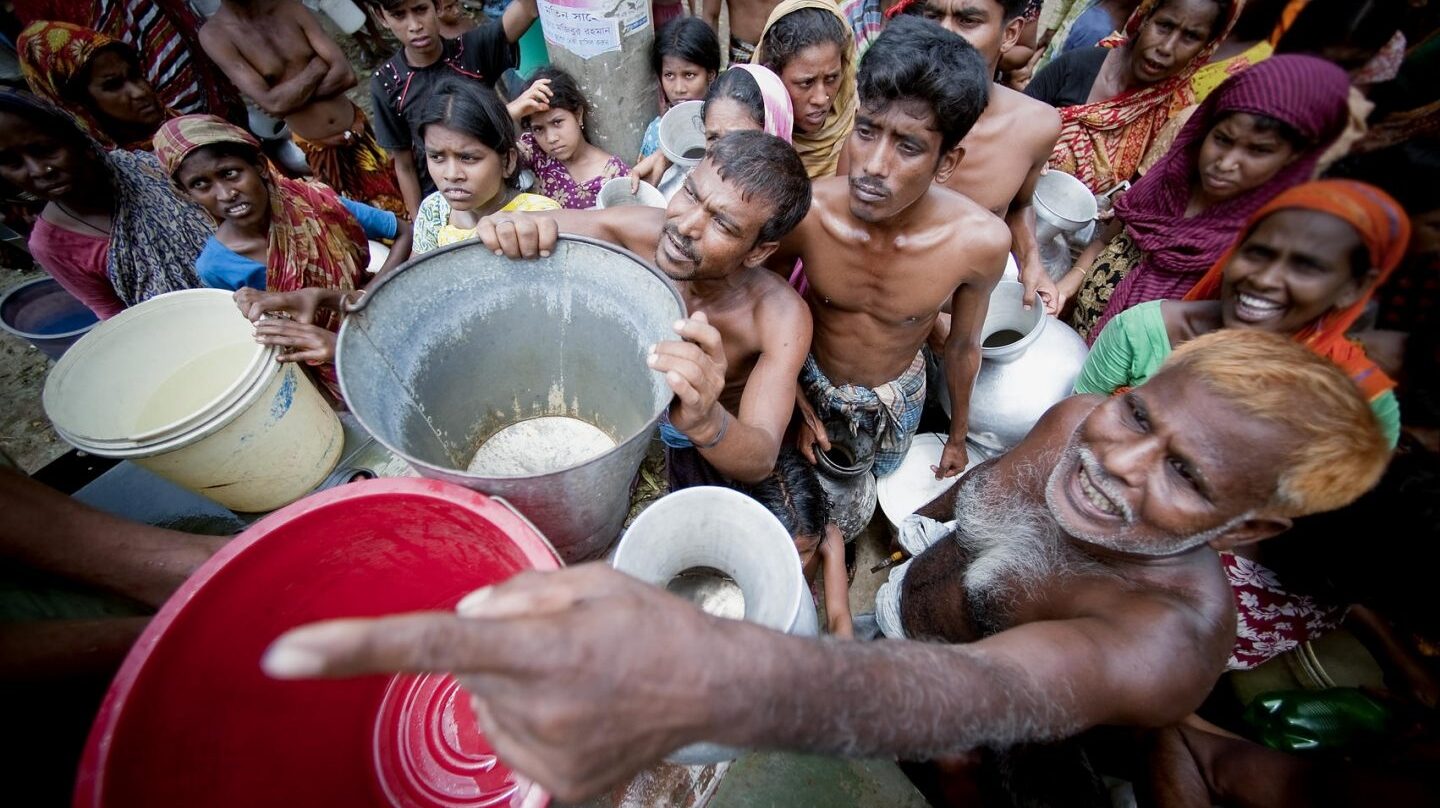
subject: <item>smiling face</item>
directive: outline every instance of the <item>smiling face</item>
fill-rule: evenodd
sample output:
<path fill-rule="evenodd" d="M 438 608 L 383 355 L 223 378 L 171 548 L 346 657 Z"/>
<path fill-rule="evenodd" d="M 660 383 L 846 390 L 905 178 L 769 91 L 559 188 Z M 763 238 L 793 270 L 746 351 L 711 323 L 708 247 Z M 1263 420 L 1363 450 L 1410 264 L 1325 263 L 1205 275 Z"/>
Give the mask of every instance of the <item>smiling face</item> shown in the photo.
<path fill-rule="evenodd" d="M 774 249 L 775 243 L 763 244 L 757 243 L 760 230 L 775 212 L 771 206 L 743 196 L 738 185 L 723 181 L 712 159 L 706 158 L 688 175 L 680 191 L 673 196 L 667 207 L 665 224 L 657 247 L 656 264 L 671 278 L 678 281 L 709 280 L 724 278 L 743 268 L 759 266 Z"/>
<path fill-rule="evenodd" d="M 409 51 L 415 54 L 425 54 L 438 53 L 442 47 L 439 32 L 439 21 L 434 3 L 430 0 L 415 0 L 395 10 L 382 9 L 382 17 L 386 26 L 401 44 Z"/>
<path fill-rule="evenodd" d="M 933 182 L 947 180 L 959 158 L 955 149 L 941 155 L 941 136 L 937 128 L 933 109 L 925 102 L 901 100 L 878 109 L 862 106 L 847 145 L 850 169 L 850 211 L 855 217 L 865 222 L 880 222 L 898 215 L 925 195 Z"/>
<path fill-rule="evenodd" d="M 571 160 L 576 156 L 584 142 L 582 127 L 583 119 L 567 109 L 553 108 L 548 111 L 537 113 L 529 119 L 529 128 L 539 146 L 552 158 L 563 163 Z"/>
<path fill-rule="evenodd" d="M 1225 328 L 1249 328 L 1294 335 L 1328 312 L 1352 305 L 1373 285 L 1377 272 L 1373 269 L 1356 276 L 1354 259 L 1365 251 L 1360 236 L 1348 223 L 1327 213 L 1307 210 L 1280 210 L 1266 217 L 1250 232 L 1225 267 L 1221 295 L 1221 315 Z"/>
<path fill-rule="evenodd" d="M 1210 39 L 1220 11 L 1214 0 L 1169 0 L 1142 23 L 1131 51 L 1131 68 L 1136 81 L 1143 85 L 1152 84 L 1176 75 L 1189 65 Z"/>
<path fill-rule="evenodd" d="M 798 133 L 807 134 L 814 133 L 822 127 L 832 108 L 839 88 L 843 64 L 839 46 L 829 41 L 802 49 L 786 64 L 779 74 L 790 96 L 795 117 L 794 128 Z"/>
<path fill-rule="evenodd" d="M 698 65 L 675 56 L 665 55 L 661 61 L 660 84 L 665 99 L 672 106 L 688 100 L 702 100 L 714 74 L 705 70 Z"/>
<path fill-rule="evenodd" d="M 1210 204 L 1231 199 L 1261 186 L 1300 155 L 1294 146 L 1273 129 L 1266 131 L 1257 126 L 1257 117 L 1247 113 L 1232 113 L 1212 127 L 1203 141 L 1199 153 L 1197 168 L 1200 191 Z"/>
<path fill-rule="evenodd" d="M 719 97 L 711 100 L 705 107 L 704 128 L 707 146 L 732 132 L 743 131 L 764 131 L 763 122 L 755 121 L 750 110 L 741 102 L 729 97 Z"/>
<path fill-rule="evenodd" d="M 84 189 L 106 185 L 102 167 L 85 153 L 25 119 L 8 113 L 0 113 L 0 182 L 47 201 L 63 201 L 76 195 L 85 193 Z"/>
<path fill-rule="evenodd" d="M 269 192 L 259 169 L 249 161 L 236 155 L 218 154 L 210 149 L 203 147 L 194 151 L 182 161 L 176 172 L 175 179 L 188 197 L 207 211 L 215 221 L 222 223 L 228 222 L 249 229 L 260 229 L 269 216 Z"/>
<path fill-rule="evenodd" d="M 965 38 L 985 59 L 992 74 L 997 68 L 1000 58 L 1014 46 L 1024 25 L 1024 17 L 1016 17 L 1007 23 L 1004 19 L 1004 8 L 995 0 L 924 0 L 921 16 L 937 23 L 948 30 Z"/>
<path fill-rule="evenodd" d="M 430 124 L 424 128 L 424 141 L 427 166 L 433 181 L 453 210 L 468 211 L 483 207 L 500 196 L 507 174 L 513 170 L 517 157 L 512 153 L 506 156 L 504 162 L 497 152 L 473 136 L 438 124 Z"/>
<path fill-rule="evenodd" d="M 139 72 L 137 66 L 115 49 L 108 49 L 96 54 L 88 65 L 88 82 L 83 86 L 87 104 L 102 121 L 110 121 L 139 130 L 155 130 L 163 120 L 164 110 L 153 88 Z"/>
<path fill-rule="evenodd" d="M 1284 426 L 1248 415 L 1196 379 L 1164 371 L 1145 384 L 1121 396 L 1112 396 L 1090 413 L 1077 428 L 1047 484 L 1046 504 L 1063 531 L 1078 541 L 1116 553 L 1156 557 L 1179 554 L 1204 544 L 1260 532 L 1279 482 L 1278 473 L 1299 443 L 1298 435 Z"/>

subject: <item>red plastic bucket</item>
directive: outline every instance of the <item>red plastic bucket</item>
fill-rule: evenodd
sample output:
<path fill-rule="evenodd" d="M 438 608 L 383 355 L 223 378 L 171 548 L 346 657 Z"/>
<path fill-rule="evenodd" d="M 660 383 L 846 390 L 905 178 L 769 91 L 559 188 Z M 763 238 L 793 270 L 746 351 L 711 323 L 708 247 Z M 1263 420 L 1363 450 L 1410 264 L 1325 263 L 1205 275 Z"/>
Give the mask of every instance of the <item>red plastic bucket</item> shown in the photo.
<path fill-rule="evenodd" d="M 477 730 L 467 697 L 448 676 L 371 676 L 352 680 L 284 682 L 265 677 L 258 664 L 264 650 L 281 632 L 315 620 L 453 607 L 462 595 L 526 569 L 556 569 L 560 564 L 543 536 L 504 502 L 451 484 L 424 479 L 383 479 L 345 485 L 295 503 L 259 521 L 210 560 L 161 609 L 121 666 L 91 730 L 77 782 L 74 806 L 176 808 L 278 805 L 329 806 L 504 806 L 516 788 L 513 776 L 497 762 Z"/>

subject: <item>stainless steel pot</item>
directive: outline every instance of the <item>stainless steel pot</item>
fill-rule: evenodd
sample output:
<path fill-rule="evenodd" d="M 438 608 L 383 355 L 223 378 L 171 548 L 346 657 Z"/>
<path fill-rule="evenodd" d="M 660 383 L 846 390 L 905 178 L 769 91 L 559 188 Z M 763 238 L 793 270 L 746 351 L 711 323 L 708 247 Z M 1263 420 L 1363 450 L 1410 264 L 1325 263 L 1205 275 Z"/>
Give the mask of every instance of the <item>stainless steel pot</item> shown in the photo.
<path fill-rule="evenodd" d="M 536 260 L 512 260 L 495 256 L 476 240 L 428 252 L 378 281 L 346 317 L 339 336 L 337 363 L 343 395 L 366 431 L 425 476 L 449 481 L 509 500 L 544 533 L 567 564 L 599 557 L 611 546 L 626 517 L 630 486 L 658 420 L 673 396 L 661 376 L 648 369 L 645 360 L 650 344 L 676 338 L 671 325 L 686 314 L 679 292 L 658 270 L 622 248 L 585 238 L 563 236 L 550 257 Z M 483 476 L 465 471 L 478 446 L 501 429 L 540 416 L 570 416 L 597 426 L 617 442 L 614 448 L 577 465 L 538 474 L 505 477 Z"/>

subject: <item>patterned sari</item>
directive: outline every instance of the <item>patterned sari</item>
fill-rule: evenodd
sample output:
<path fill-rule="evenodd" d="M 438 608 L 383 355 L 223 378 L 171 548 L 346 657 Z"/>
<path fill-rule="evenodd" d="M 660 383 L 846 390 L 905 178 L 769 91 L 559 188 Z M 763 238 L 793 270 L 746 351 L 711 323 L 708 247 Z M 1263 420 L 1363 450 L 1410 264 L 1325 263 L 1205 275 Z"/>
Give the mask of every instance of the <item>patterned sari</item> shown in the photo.
<path fill-rule="evenodd" d="M 22 74 L 33 93 L 70 113 L 85 132 L 107 149 L 116 149 L 149 151 L 152 147 L 150 138 L 124 143 L 116 143 L 102 128 L 99 121 L 88 106 L 75 100 L 68 90 L 96 55 L 107 50 L 117 50 L 130 59 L 138 62 L 138 54 L 131 46 L 107 35 L 69 23 L 40 21 L 31 24 L 21 32 L 17 46 Z M 177 117 L 180 113 L 166 106 L 164 110 L 165 119 Z"/>
<path fill-rule="evenodd" d="M 1102 193 L 1134 175 L 1154 140 L 1171 117 L 1194 102 L 1190 84 L 1193 74 L 1206 62 L 1233 25 L 1241 5 L 1235 3 L 1213 37 L 1188 64 L 1175 75 L 1153 84 L 1132 88 L 1108 100 L 1061 108 L 1062 130 L 1049 163 L 1050 167 L 1077 176 L 1092 192 Z M 1100 47 L 1127 49 L 1146 20 L 1164 0 L 1144 0 L 1130 17 L 1122 33 L 1101 41 Z"/>
<path fill-rule="evenodd" d="M 368 241 L 360 224 L 342 203 L 335 191 L 322 183 L 286 178 L 266 163 L 261 168 L 269 194 L 270 218 L 266 267 L 266 291 L 287 292 L 309 287 L 349 291 L 362 286 L 369 261 Z M 247 132 L 216 117 L 207 115 L 188 115 L 164 123 L 155 136 L 156 154 L 172 177 L 189 153 L 203 146 L 225 143 L 245 145 L 258 151 L 260 143 Z M 327 309 L 317 312 L 314 323 L 335 333 L 339 330 L 341 316 Z M 326 364 L 313 368 L 324 384 L 338 394 L 334 364 Z"/>

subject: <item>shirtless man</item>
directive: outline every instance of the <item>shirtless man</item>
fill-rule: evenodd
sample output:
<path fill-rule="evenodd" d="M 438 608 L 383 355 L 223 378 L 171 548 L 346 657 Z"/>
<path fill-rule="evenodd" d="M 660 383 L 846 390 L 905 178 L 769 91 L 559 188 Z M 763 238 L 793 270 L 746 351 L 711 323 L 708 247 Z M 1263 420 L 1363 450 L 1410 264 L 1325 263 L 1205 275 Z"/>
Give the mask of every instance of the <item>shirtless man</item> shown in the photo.
<path fill-rule="evenodd" d="M 897 574 L 905 639 L 861 643 L 793 637 L 744 622 L 710 617 L 674 596 L 597 564 L 551 573 L 529 573 L 463 599 L 456 615 L 438 613 L 339 622 L 299 629 L 276 644 L 262 662 L 269 672 L 291 678 L 406 670 L 455 671 L 473 695 L 480 726 L 500 758 L 566 802 L 588 798 L 683 744 L 704 740 L 738 747 L 788 748 L 823 754 L 920 758 L 950 752 L 1063 738 L 1100 725 L 1159 727 L 1174 724 L 1200 704 L 1220 675 L 1235 637 L 1235 604 L 1217 552 L 1267 538 L 1303 514 L 1331 510 L 1355 499 L 1379 478 L 1390 452 L 1355 384 L 1326 360 L 1290 340 L 1253 332 L 1217 332 L 1179 348 L 1161 372 L 1123 397 L 1073 397 L 1055 406 L 1015 450 L 974 470 L 954 488 L 956 525 Z"/>
<path fill-rule="evenodd" d="M 701 13 L 704 20 L 718 33 L 722 3 L 729 8 L 728 20 L 729 30 L 728 64 L 732 65 L 750 62 L 771 12 L 779 4 L 779 0 L 703 0 Z"/>
<path fill-rule="evenodd" d="M 325 33 L 315 15 L 296 0 L 223 0 L 219 9 L 199 30 L 203 49 L 245 96 L 266 113 L 285 120 L 316 177 L 345 196 L 394 213 L 406 214 L 390 159 L 376 142 L 363 113 L 344 93 L 358 84 L 353 68 L 337 44 Z"/>
<path fill-rule="evenodd" d="M 657 343 L 647 361 L 652 369 L 663 374 L 676 396 L 662 429 L 672 489 L 700 484 L 755 483 L 771 475 L 794 407 L 796 381 L 811 338 L 811 319 L 801 298 L 764 265 L 782 238 L 805 216 L 810 204 L 810 182 L 796 153 L 783 141 L 762 132 L 735 132 L 716 141 L 665 210 L 635 206 L 602 210 L 496 214 L 479 221 L 478 238 L 498 253 L 520 258 L 548 254 L 560 232 L 591 236 L 616 243 L 640 255 L 653 257 L 660 269 L 678 285 L 691 316 L 675 325 L 681 340 Z"/>
<path fill-rule="evenodd" d="M 1012 234 L 1012 246 L 1026 290 L 1025 299 L 1028 306 L 1038 292 L 1048 312 L 1057 315 L 1064 303 L 1040 261 L 1034 230 L 1032 197 L 1035 185 L 1051 154 L 1060 131 L 1060 116 L 1054 108 L 993 81 L 989 90 L 989 102 L 979 119 L 960 144 L 965 155 L 944 185 L 971 198 L 1004 219 Z M 982 54 L 992 79 L 1003 56 L 1014 47 L 1024 26 L 1023 12 L 1028 0 L 917 0 L 905 12 L 922 16 L 963 37 Z"/>
<path fill-rule="evenodd" d="M 894 472 L 915 433 L 925 395 L 925 359 L 921 350 L 944 305 L 950 304 L 956 324 L 944 345 L 943 362 L 952 403 L 951 431 L 936 476 L 953 476 L 965 468 L 968 404 L 980 358 L 979 336 L 990 293 L 1003 271 L 1011 237 L 1000 220 L 970 199 L 942 187 L 965 153 L 958 145 L 984 107 L 989 82 L 982 59 L 958 37 L 929 22 L 901 16 L 872 45 L 858 74 L 859 110 L 847 147 L 849 176 L 817 180 L 810 215 L 781 245 L 772 267 L 788 275 L 797 257 L 803 260 L 816 333 L 802 375 L 800 451 L 814 461 L 814 445 L 830 450 L 826 424 L 874 438 L 876 475 Z"/>

